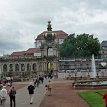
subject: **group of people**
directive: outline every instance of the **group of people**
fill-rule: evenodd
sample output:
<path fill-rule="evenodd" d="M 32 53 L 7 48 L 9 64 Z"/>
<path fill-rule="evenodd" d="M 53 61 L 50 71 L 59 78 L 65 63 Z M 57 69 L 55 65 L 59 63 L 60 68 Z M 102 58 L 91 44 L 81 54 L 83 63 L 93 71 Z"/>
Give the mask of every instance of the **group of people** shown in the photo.
<path fill-rule="evenodd" d="M 46 79 L 52 79 L 53 77 L 54 76 L 50 73 L 48 74 L 41 75 L 37 76 L 34 80 L 33 78 L 34 83 L 34 87 L 39 87 L 39 84 L 42 83 L 43 85 L 44 79 L 48 80 Z"/>
<path fill-rule="evenodd" d="M 37 76 L 34 80 L 33 78 L 34 86 L 35 87 L 39 87 L 39 84 L 42 83 L 43 85 L 44 79 L 44 75 L 41 75 Z"/>
<path fill-rule="evenodd" d="M 8 95 L 10 99 L 10 107 L 16 107 L 16 90 L 14 86 L 13 87 L 12 83 L 8 82 L 10 83 L 3 83 L 5 84 L 1 83 L 0 84 L 0 104 L 2 107 L 6 107 L 6 102 Z M 47 81 L 47 77 L 49 79 L 48 83 L 45 85 L 46 89 L 47 91 L 48 89 L 48 95 L 51 95 L 52 85 L 52 83 L 50 79 L 53 77 L 49 75 L 39 75 L 38 77 L 33 80 L 34 81 L 30 83 L 27 88 L 28 92 L 30 96 L 30 104 L 34 103 L 33 102 L 34 96 L 34 91 L 37 86 L 38 88 L 40 83 L 43 84 L 45 78 Z"/>
<path fill-rule="evenodd" d="M 13 78 L 11 77 L 5 77 L 7 78 L 3 78 L 0 80 L 0 84 L 4 84 L 4 85 L 9 83 L 12 84 L 13 82 Z"/>
<path fill-rule="evenodd" d="M 31 82 L 27 89 L 28 89 L 28 90 L 30 97 L 30 104 L 32 104 L 33 103 L 34 93 L 35 88 L 32 82 Z M 48 95 L 51 96 L 52 95 L 51 91 L 52 93 L 52 82 L 49 80 L 47 84 L 48 85 L 45 85 L 47 91 L 48 89 Z"/>
<path fill-rule="evenodd" d="M 14 106 L 15 107 L 16 107 L 16 103 L 15 99 L 16 91 L 15 87 L 10 84 L 4 84 L 6 85 L 0 84 L 0 104 L 2 107 L 6 107 L 6 102 L 8 94 L 10 98 L 10 107 L 12 107 L 14 103 Z"/>

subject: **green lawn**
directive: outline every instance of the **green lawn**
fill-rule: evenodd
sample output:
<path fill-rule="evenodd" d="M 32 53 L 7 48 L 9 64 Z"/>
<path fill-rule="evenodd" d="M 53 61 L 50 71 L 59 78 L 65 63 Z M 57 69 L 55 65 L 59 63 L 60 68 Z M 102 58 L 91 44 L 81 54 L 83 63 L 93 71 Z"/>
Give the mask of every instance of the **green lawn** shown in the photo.
<path fill-rule="evenodd" d="M 79 92 L 79 94 L 90 106 L 91 107 L 105 107 L 104 101 L 101 95 L 98 94 L 98 93 L 102 94 L 106 93 L 105 92 L 105 90 L 97 90 L 95 91 L 85 91 Z M 99 92 L 97 93 L 95 92 Z"/>

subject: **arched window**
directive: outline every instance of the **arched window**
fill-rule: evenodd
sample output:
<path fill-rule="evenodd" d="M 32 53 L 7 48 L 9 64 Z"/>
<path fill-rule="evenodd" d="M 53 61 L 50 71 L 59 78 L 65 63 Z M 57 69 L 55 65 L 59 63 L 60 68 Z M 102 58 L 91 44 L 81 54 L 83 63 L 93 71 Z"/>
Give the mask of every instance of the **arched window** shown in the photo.
<path fill-rule="evenodd" d="M 36 64 L 34 62 L 32 69 L 33 67 L 33 70 L 36 70 Z"/>
<path fill-rule="evenodd" d="M 3 71 L 6 72 L 7 72 L 7 65 L 5 63 L 3 66 Z"/>
<path fill-rule="evenodd" d="M 15 64 L 15 71 L 19 71 L 19 64 Z"/>
<path fill-rule="evenodd" d="M 13 71 L 13 64 L 10 64 L 9 66 L 9 70 L 12 71 Z"/>

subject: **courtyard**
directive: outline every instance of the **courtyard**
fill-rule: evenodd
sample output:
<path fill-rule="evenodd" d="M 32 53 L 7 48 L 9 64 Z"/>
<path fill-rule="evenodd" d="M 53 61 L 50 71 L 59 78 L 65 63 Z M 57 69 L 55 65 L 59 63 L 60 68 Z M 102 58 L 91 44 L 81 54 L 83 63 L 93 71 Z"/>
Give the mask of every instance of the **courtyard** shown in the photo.
<path fill-rule="evenodd" d="M 32 105 L 30 105 L 29 100 L 29 96 L 27 88 L 29 84 L 32 80 L 24 82 L 14 82 L 13 85 L 13 87 L 14 85 L 17 91 L 16 98 L 16 105 L 17 107 L 102 107 L 104 106 L 104 102 L 102 98 L 102 96 L 96 94 L 95 92 L 99 90 L 94 90 L 94 92 L 93 91 L 92 89 L 90 92 L 82 90 L 77 90 L 72 86 L 73 80 L 67 80 L 64 76 L 60 74 L 59 78 L 54 78 L 51 80 L 53 84 L 52 93 L 52 95 L 50 96 L 48 96 L 48 93 L 45 86 L 49 80 L 50 79 L 45 79 L 43 84 L 40 84 L 40 86 L 35 88 L 34 100 Z M 92 98 L 93 99 L 97 98 L 95 96 L 99 97 L 100 99 L 100 106 L 99 104 L 96 99 L 96 101 L 92 101 L 87 102 L 88 100 L 85 99 L 83 95 L 83 99 L 82 96 L 83 94 L 84 96 L 84 91 L 88 96 L 87 92 L 90 93 L 94 93 L 94 94 L 94 96 Z M 9 96 L 6 102 L 6 107 L 10 107 L 10 105 Z M 92 102 L 91 106 L 90 106 L 89 102 L 91 103 Z M 102 90 L 105 91 L 106 93 L 106 90 Z M 90 101 L 91 99 L 91 97 L 90 96 Z M 95 105 L 93 106 L 92 106 L 93 104 Z M 97 106 L 94 106 L 96 105 L 97 103 Z M 65 75 L 67 76 L 66 73 Z"/>

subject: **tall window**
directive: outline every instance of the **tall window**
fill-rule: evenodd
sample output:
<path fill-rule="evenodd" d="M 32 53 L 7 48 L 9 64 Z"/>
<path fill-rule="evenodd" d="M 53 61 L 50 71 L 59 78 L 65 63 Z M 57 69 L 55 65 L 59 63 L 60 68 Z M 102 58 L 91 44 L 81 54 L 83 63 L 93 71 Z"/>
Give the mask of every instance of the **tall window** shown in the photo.
<path fill-rule="evenodd" d="M 21 71 L 24 71 L 25 69 L 25 65 L 23 64 L 21 64 Z"/>
<path fill-rule="evenodd" d="M 7 65 L 5 63 L 3 66 L 3 71 L 6 72 L 7 72 Z"/>
<path fill-rule="evenodd" d="M 19 65 L 17 64 L 15 64 L 15 71 L 19 71 Z"/>
<path fill-rule="evenodd" d="M 48 48 L 48 56 L 53 56 L 53 48 Z"/>
<path fill-rule="evenodd" d="M 10 64 L 9 67 L 10 69 L 8 70 L 13 71 L 13 64 Z"/>
<path fill-rule="evenodd" d="M 33 70 L 36 70 L 36 64 L 34 62 L 33 66 Z"/>

